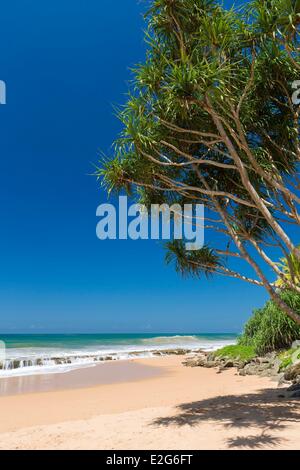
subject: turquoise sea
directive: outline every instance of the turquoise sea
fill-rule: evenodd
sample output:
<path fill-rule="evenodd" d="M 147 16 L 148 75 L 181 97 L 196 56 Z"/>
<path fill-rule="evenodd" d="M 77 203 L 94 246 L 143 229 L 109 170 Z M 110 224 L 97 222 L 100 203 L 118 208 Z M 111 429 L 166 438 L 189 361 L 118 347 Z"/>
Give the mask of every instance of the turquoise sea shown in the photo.
<path fill-rule="evenodd" d="M 13 335 L 0 335 L 0 339 L 2 346 L 2 353 L 0 357 L 0 377 L 49 373 L 58 373 L 67 372 L 75 368 L 88 367 L 105 361 L 122 360 L 139 357 L 150 357 L 159 354 L 167 354 L 170 350 L 181 349 L 186 349 L 190 351 L 199 350 L 213 350 L 228 344 L 234 344 L 237 338 L 237 334 L 83 334 L 31 335 L 27 334 Z M 3 347 L 5 344 L 5 352 Z"/>

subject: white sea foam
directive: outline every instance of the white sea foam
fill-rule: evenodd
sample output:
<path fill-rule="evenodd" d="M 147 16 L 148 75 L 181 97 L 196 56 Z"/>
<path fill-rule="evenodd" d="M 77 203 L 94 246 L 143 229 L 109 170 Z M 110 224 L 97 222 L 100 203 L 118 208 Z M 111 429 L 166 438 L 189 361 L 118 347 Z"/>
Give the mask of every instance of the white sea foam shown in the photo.
<path fill-rule="evenodd" d="M 144 338 L 137 341 L 132 340 L 132 344 L 120 344 L 95 346 L 87 346 L 72 350 L 68 349 L 52 348 L 41 348 L 39 347 L 7 349 L 5 361 L 0 366 L 0 379 L 6 377 L 60 373 L 65 373 L 79 368 L 92 367 L 98 364 L 109 361 L 118 361 L 138 358 L 155 357 L 159 351 L 163 354 L 173 350 L 180 349 L 192 351 L 198 350 L 211 351 L 235 342 L 233 339 L 217 339 L 208 337 L 186 336 L 175 335 L 173 336 L 161 336 L 149 338 Z"/>

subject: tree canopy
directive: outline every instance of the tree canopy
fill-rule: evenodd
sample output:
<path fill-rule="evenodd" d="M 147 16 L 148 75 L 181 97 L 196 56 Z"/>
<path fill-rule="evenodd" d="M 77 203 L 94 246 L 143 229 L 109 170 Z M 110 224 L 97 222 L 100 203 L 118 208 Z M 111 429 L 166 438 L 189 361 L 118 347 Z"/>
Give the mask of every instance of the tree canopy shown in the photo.
<path fill-rule="evenodd" d="M 168 242 L 168 261 L 175 260 L 178 271 L 195 276 L 217 274 L 234 277 L 265 287 L 276 304 L 300 325 L 300 315 L 278 295 L 276 287 L 269 279 L 270 270 L 290 289 L 300 292 L 300 286 L 293 275 L 287 277 L 274 258 L 274 248 L 285 257 L 292 256 L 300 260 L 298 228 L 300 219 L 298 212 L 300 183 L 298 172 L 300 156 L 299 133 L 299 107 L 292 102 L 293 82 L 300 79 L 299 40 L 300 0 L 254 0 L 239 8 L 225 9 L 217 0 L 153 0 L 146 16 L 148 26 L 146 36 L 148 47 L 145 62 L 134 68 L 134 82 L 127 104 L 118 112 L 124 130 L 116 142 L 114 156 L 101 162 L 97 175 L 109 192 L 125 190 L 134 195 L 140 203 L 147 205 L 154 203 L 204 203 L 206 208 L 206 220 L 196 221 L 206 229 L 218 234 L 218 246 L 207 246 L 196 252 L 186 252 L 180 241 Z M 238 269 L 231 268 L 231 262 L 237 258 L 253 268 L 253 277 L 245 276 L 241 263 Z"/>

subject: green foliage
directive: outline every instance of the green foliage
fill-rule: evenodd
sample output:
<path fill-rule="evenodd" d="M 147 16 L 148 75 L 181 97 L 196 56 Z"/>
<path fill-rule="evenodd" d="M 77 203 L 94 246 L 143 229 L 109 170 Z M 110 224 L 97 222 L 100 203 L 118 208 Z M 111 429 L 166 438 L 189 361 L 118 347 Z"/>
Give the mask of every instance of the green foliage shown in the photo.
<path fill-rule="evenodd" d="M 300 326 L 284 314 L 273 301 L 268 301 L 262 309 L 256 310 L 246 325 L 242 336 L 240 339 L 240 344 L 254 347 L 257 354 L 264 354 L 271 351 L 284 349 L 290 346 L 293 341 L 300 338 Z M 294 292 L 286 291 L 281 293 L 282 299 L 292 308 L 300 314 L 300 295 Z"/>
<path fill-rule="evenodd" d="M 198 250 L 186 252 L 184 244 L 181 240 L 175 240 L 166 244 L 167 251 L 165 260 L 167 264 L 174 263 L 177 272 L 184 276 L 188 276 L 200 277 L 203 273 L 207 278 L 214 273 L 220 266 L 219 257 L 214 252 L 214 251 L 207 246 L 205 246 Z"/>
<path fill-rule="evenodd" d="M 281 352 L 278 356 L 281 361 L 280 367 L 280 371 L 282 371 L 299 361 L 300 357 L 300 348 L 292 348 L 288 350 Z"/>
<path fill-rule="evenodd" d="M 279 372 L 281 372 L 286 369 L 292 365 L 292 361 L 291 357 L 288 357 L 284 359 L 283 360 L 279 368 Z"/>
<path fill-rule="evenodd" d="M 225 348 L 220 349 L 215 352 L 215 357 L 227 357 L 233 359 L 240 359 L 246 361 L 250 360 L 255 357 L 255 351 L 253 347 L 251 346 L 247 346 L 240 344 L 236 345 L 232 345 L 223 347 Z"/>
<path fill-rule="evenodd" d="M 126 105 L 117 113 L 123 125 L 123 131 L 115 146 L 115 155 L 111 164 L 102 163 L 97 175 L 102 179 L 106 189 L 119 191 L 124 186 L 126 190 L 137 181 L 153 194 L 150 184 L 160 188 L 167 203 L 171 194 L 163 189 L 166 185 L 160 178 L 166 176 L 184 184 L 190 181 L 190 167 L 177 168 L 155 165 L 149 156 L 158 159 L 162 155 L 179 164 L 184 161 L 182 151 L 199 158 L 214 160 L 221 163 L 230 163 L 231 158 L 226 156 L 224 145 L 219 144 L 217 153 L 213 148 L 208 152 L 204 145 L 197 142 L 196 135 L 185 131 L 179 137 L 171 126 L 176 125 L 189 130 L 216 133 L 215 125 L 203 106 L 205 97 L 209 96 L 212 104 L 220 115 L 228 116 L 230 109 L 237 107 L 245 91 L 245 85 L 252 75 L 252 48 L 256 47 L 256 57 L 254 82 L 240 110 L 242 124 L 249 139 L 249 146 L 263 167 L 267 168 L 271 163 L 266 154 L 267 149 L 273 153 L 272 164 L 284 171 L 293 164 L 290 138 L 295 132 L 293 118 L 284 105 L 276 105 L 282 98 L 282 86 L 289 88 L 291 81 L 298 79 L 298 73 L 280 43 L 280 28 L 287 28 L 281 17 L 289 18 L 288 23 L 297 23 L 297 11 L 291 2 L 280 0 L 269 2 L 253 1 L 244 9 L 224 9 L 217 0 L 154 0 L 147 15 L 148 29 L 146 35 L 148 50 L 145 62 L 136 66 L 134 70 L 134 85 Z M 212 182 L 218 180 L 219 188 L 225 191 L 230 188 L 243 199 L 247 196 L 237 175 L 234 182 L 225 170 L 203 166 L 206 175 Z M 256 189 L 265 195 L 260 179 L 253 173 L 251 177 Z M 272 136 L 275 146 L 266 139 L 266 133 Z M 284 156 L 276 148 L 285 146 L 286 152 Z M 177 147 L 179 153 L 173 150 L 166 142 Z M 197 193 L 192 196 L 197 200 Z"/>
<path fill-rule="evenodd" d="M 292 82 L 299 79 L 300 60 L 299 55 L 300 0 L 251 0 L 243 7 L 226 9 L 219 0 L 152 0 L 146 19 L 148 23 L 146 38 L 148 48 L 145 61 L 135 67 L 133 85 L 126 104 L 117 114 L 122 124 L 122 132 L 115 144 L 113 158 L 103 161 L 95 173 L 108 192 L 125 190 L 147 206 L 153 203 L 204 204 L 211 220 L 207 228 L 218 236 L 209 238 L 218 246 L 206 246 L 196 255 L 184 251 L 179 243 L 168 245 L 167 262 L 175 261 L 176 269 L 183 274 L 194 276 L 220 274 L 250 280 L 229 268 L 228 251 L 240 251 L 240 257 L 253 266 L 244 249 L 252 250 L 254 243 L 264 243 L 263 249 L 274 246 L 274 237 L 285 243 L 286 238 L 278 226 L 291 210 L 286 193 L 294 184 L 293 178 L 298 165 L 299 131 L 294 108 L 290 102 Z M 293 335 L 293 327 L 288 321 L 284 322 L 275 305 L 271 303 L 264 309 L 273 315 L 262 315 L 261 323 L 271 330 L 268 340 L 260 327 L 255 335 L 259 349 L 264 350 L 287 342 Z M 256 267 L 257 275 L 266 287 L 266 283 Z M 256 319 L 249 327 L 250 331 L 256 328 Z"/>
<path fill-rule="evenodd" d="M 256 309 L 251 317 L 245 325 L 243 334 L 239 341 L 241 343 L 239 344 L 248 345 L 253 345 L 254 340 L 257 336 L 261 327 L 262 321 L 265 314 L 265 309 Z"/>
<path fill-rule="evenodd" d="M 285 287 L 286 283 L 285 280 L 291 281 L 296 285 L 300 285 L 300 260 L 294 255 L 296 254 L 290 254 L 287 258 L 283 258 L 280 263 L 278 263 L 279 266 L 284 274 L 284 279 L 282 278 L 278 278 L 276 282 L 276 286 L 281 287 Z"/>
<path fill-rule="evenodd" d="M 286 354 L 283 358 L 282 356 L 281 363 L 279 369 L 280 373 L 281 372 L 293 364 L 292 358 L 290 354 Z"/>

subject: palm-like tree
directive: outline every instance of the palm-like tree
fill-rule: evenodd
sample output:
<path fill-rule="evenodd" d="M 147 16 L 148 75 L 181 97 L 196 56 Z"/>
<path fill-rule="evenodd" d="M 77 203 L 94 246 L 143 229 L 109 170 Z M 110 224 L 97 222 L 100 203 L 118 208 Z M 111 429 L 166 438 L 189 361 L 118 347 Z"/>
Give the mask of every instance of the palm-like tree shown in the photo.
<path fill-rule="evenodd" d="M 299 189 L 294 181 L 299 165 L 298 153 L 299 145 L 298 119 L 290 102 L 292 93 L 291 84 L 299 78 L 300 0 L 250 0 L 244 8 L 224 9 L 218 0 L 152 0 L 147 17 L 149 26 L 146 37 L 148 48 L 146 60 L 135 68 L 133 88 L 127 103 L 118 113 L 124 129 L 116 142 L 114 155 L 95 172 L 107 190 L 119 192 L 125 190 L 147 207 L 153 204 L 205 204 L 206 216 L 200 225 L 216 236 L 209 237 L 209 245 L 195 253 L 185 251 L 179 242 L 168 245 L 167 262 L 173 261 L 179 273 L 196 276 L 218 274 L 234 277 L 265 288 L 278 307 L 300 325 L 300 314 L 284 302 L 268 278 L 271 269 L 280 278 L 283 285 L 300 293 L 300 286 L 292 282 L 300 271 L 292 266 L 300 264 L 300 253 L 282 221 L 300 225 L 296 212 L 300 203 Z M 282 248 L 283 256 L 290 252 L 294 254 L 287 262 L 288 268 L 282 272 L 273 258 L 273 243 Z M 253 276 L 248 278 L 247 266 L 252 268 Z"/>

